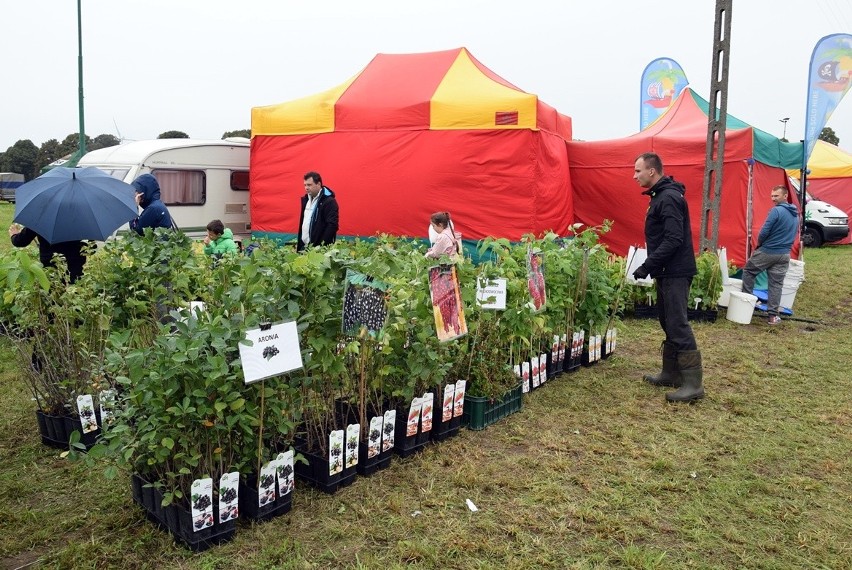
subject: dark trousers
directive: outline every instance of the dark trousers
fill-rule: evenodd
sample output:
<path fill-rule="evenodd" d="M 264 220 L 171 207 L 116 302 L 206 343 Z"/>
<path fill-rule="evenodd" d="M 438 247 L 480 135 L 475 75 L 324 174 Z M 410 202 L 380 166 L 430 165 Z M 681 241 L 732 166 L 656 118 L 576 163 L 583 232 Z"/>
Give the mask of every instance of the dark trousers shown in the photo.
<path fill-rule="evenodd" d="M 669 277 L 656 279 L 657 302 L 659 321 L 665 335 L 665 340 L 675 347 L 677 351 L 692 350 L 697 350 L 697 346 L 693 332 L 687 318 L 688 296 L 692 278 Z"/>

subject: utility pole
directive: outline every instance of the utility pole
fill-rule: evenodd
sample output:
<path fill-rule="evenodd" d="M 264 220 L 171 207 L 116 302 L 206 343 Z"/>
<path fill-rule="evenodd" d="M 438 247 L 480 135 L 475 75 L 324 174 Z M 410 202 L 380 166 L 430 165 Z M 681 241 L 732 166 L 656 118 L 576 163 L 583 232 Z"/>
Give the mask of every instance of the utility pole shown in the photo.
<path fill-rule="evenodd" d="M 718 233 L 724 159 L 725 130 L 727 113 L 727 92 L 730 55 L 730 38 L 732 11 L 732 0 L 716 0 L 712 67 L 710 84 L 711 94 L 709 99 L 707 140 L 706 146 L 701 225 L 700 251 L 716 251 L 718 244 Z M 717 117 L 716 111 L 717 107 L 719 112 Z"/>
<path fill-rule="evenodd" d="M 79 120 L 79 138 L 78 149 L 67 162 L 62 166 L 72 167 L 76 167 L 77 163 L 86 153 L 84 118 L 83 72 L 82 39 L 81 10 L 81 0 L 77 0 L 77 16 L 78 38 L 78 98 Z"/>

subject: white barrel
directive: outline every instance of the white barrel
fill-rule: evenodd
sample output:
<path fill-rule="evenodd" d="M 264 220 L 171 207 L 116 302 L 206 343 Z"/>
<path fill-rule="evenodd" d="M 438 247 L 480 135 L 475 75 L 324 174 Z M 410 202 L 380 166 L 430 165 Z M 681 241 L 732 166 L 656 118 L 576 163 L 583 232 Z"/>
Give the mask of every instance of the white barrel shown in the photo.
<path fill-rule="evenodd" d="M 754 309 L 758 299 L 755 295 L 734 291 L 729 292 L 729 303 L 726 315 L 727 320 L 741 324 L 750 324 L 753 314 Z"/>

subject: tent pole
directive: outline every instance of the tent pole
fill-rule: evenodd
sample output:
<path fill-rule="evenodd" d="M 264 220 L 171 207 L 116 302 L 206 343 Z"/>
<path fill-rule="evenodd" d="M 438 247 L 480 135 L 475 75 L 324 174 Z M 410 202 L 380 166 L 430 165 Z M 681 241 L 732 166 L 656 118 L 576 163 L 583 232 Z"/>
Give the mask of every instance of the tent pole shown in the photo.
<path fill-rule="evenodd" d="M 750 258 L 752 251 L 753 221 L 754 216 L 753 207 L 753 188 L 754 190 L 753 179 L 754 160 L 751 156 L 747 161 L 748 169 L 747 197 L 746 226 L 746 259 Z"/>
<path fill-rule="evenodd" d="M 807 193 L 806 189 L 807 181 L 807 173 L 806 162 L 803 162 L 802 168 L 800 171 L 799 198 L 799 207 L 801 208 L 800 231 L 800 237 L 799 260 L 804 262 L 804 243 L 803 239 L 805 231 L 806 209 L 806 205 Z M 806 152 L 805 141 L 801 140 L 803 147 L 803 157 Z M 806 161 L 807 157 L 803 160 Z"/>

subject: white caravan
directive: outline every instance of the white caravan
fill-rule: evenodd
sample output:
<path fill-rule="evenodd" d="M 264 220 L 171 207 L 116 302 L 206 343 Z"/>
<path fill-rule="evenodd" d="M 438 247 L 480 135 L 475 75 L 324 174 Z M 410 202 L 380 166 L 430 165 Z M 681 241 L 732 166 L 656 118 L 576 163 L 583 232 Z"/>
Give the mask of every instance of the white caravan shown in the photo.
<path fill-rule="evenodd" d="M 77 165 L 81 167 L 97 167 L 114 177 L 129 183 L 142 174 L 149 173 L 157 177 L 161 190 L 161 197 L 178 227 L 188 235 L 198 238 L 206 236 L 206 224 L 215 219 L 220 219 L 234 234 L 236 240 L 248 240 L 251 232 L 249 212 L 249 140 L 244 138 L 230 138 L 223 140 L 168 139 L 136 141 L 92 151 L 83 156 Z M 129 229 L 125 225 L 119 233 Z"/>

